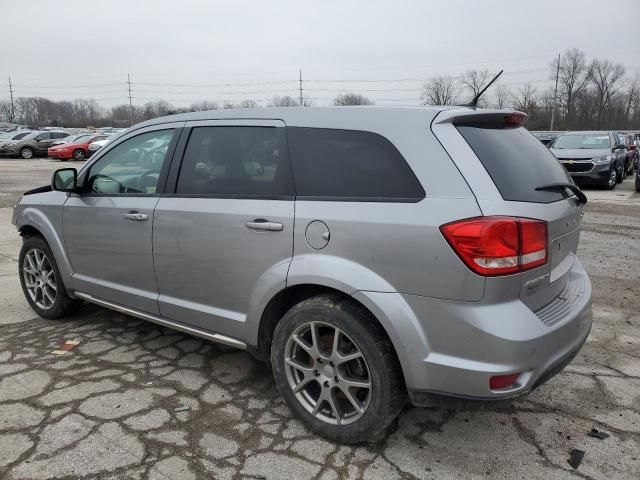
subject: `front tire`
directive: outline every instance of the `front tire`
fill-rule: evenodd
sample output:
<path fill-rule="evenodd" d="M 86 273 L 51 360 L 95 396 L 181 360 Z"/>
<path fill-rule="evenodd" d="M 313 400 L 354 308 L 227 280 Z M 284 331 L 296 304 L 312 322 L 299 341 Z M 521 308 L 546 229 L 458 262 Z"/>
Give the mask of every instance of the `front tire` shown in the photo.
<path fill-rule="evenodd" d="M 271 363 L 277 387 L 297 417 L 313 431 L 333 441 L 350 444 L 383 439 L 406 402 L 406 391 L 400 366 L 392 345 L 382 328 L 368 311 L 348 297 L 336 294 L 316 296 L 303 301 L 291 308 L 278 323 L 274 335 L 271 352 Z"/>
<path fill-rule="evenodd" d="M 29 147 L 25 147 L 20 150 L 20 157 L 27 160 L 33 158 L 35 153 L 33 149 Z"/>
<path fill-rule="evenodd" d="M 23 292 L 30 306 L 39 316 L 49 319 L 56 319 L 67 316 L 75 311 L 81 302 L 73 299 L 68 296 L 53 254 L 46 241 L 41 236 L 31 236 L 24 241 L 19 256 L 19 275 Z"/>
<path fill-rule="evenodd" d="M 623 182 L 625 174 L 624 171 L 624 165 L 622 165 L 618 167 L 617 178 L 616 182 L 619 184 Z"/>
<path fill-rule="evenodd" d="M 618 177 L 616 168 L 612 168 L 609 173 L 609 177 L 607 182 L 605 186 L 608 190 L 612 190 L 615 189 L 617 183 L 618 183 L 617 179 Z"/>

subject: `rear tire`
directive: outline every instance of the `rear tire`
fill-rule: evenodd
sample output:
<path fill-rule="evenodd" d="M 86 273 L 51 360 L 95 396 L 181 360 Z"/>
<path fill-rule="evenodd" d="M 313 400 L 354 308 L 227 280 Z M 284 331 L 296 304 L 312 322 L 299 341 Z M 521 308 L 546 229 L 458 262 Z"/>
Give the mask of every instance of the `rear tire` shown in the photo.
<path fill-rule="evenodd" d="M 33 149 L 29 147 L 23 147 L 20 151 L 20 157 L 27 160 L 33 158 L 35 153 Z"/>
<path fill-rule="evenodd" d="M 23 292 L 30 306 L 39 316 L 49 319 L 58 319 L 69 315 L 75 311 L 81 303 L 79 300 L 72 299 L 67 293 L 54 256 L 46 241 L 41 236 L 31 236 L 24 241 L 19 256 L 19 275 Z"/>
<path fill-rule="evenodd" d="M 309 428 L 320 435 L 336 442 L 348 444 L 377 441 L 385 438 L 406 401 L 406 390 L 400 365 L 392 345 L 386 334 L 369 312 L 349 297 L 337 294 L 315 296 L 297 304 L 284 315 L 275 329 L 271 352 L 271 364 L 277 387 L 296 416 Z M 345 357 L 353 357 L 345 361 Z"/>

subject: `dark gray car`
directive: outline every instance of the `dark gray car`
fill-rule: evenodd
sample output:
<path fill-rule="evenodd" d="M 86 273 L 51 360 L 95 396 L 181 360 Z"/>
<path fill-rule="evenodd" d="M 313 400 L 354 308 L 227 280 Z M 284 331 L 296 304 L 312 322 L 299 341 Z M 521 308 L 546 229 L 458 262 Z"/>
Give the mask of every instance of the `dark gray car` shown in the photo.
<path fill-rule="evenodd" d="M 625 175 L 625 163 L 626 147 L 621 144 L 617 134 L 611 131 L 578 131 L 564 133 L 557 138 L 550 147 L 550 151 L 557 157 L 576 183 L 583 185 L 600 185 L 613 190 L 617 183 L 621 183 Z"/>
<path fill-rule="evenodd" d="M 349 443 L 380 439 L 408 400 L 418 406 L 432 405 L 439 394 L 494 401 L 523 394 L 541 385 L 571 361 L 587 338 L 591 324 L 591 283 L 576 254 L 585 197 L 551 153 L 522 126 L 527 115 L 512 111 L 441 108 L 338 107 L 334 108 L 268 108 L 190 113 L 155 119 L 132 127 L 105 145 L 76 173 L 75 169 L 57 170 L 51 186 L 26 193 L 14 210 L 13 221 L 24 240 L 19 257 L 20 278 L 27 301 L 38 314 L 49 319 L 67 316 L 82 300 L 245 350 L 271 364 L 276 384 L 293 411 L 308 427 L 333 440 Z"/>
<path fill-rule="evenodd" d="M 5 146 L 6 154 L 10 156 L 26 159 L 30 159 L 36 156 L 47 156 L 48 149 L 54 141 L 68 137 L 70 133 L 62 131 L 36 131 L 30 133 L 22 138 L 8 143 Z"/>

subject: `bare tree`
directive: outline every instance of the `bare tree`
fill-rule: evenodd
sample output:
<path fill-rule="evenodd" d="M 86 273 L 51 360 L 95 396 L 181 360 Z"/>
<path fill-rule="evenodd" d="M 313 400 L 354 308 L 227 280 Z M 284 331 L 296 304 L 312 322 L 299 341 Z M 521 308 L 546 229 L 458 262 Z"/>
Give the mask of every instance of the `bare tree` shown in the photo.
<path fill-rule="evenodd" d="M 530 83 L 526 83 L 516 91 L 513 97 L 513 102 L 516 109 L 528 113 L 535 111 L 537 98 L 536 95 L 536 90 Z"/>
<path fill-rule="evenodd" d="M 2 100 L 4 101 L 0 101 L 0 121 L 8 122 L 12 120 L 11 117 L 11 105 L 10 101 L 6 101 Z"/>
<path fill-rule="evenodd" d="M 602 60 L 594 59 L 591 64 L 590 70 L 590 77 L 593 82 L 597 105 L 597 127 L 602 128 L 605 109 L 609 104 L 613 96 L 619 88 L 621 82 L 620 81 L 624 75 L 625 69 L 623 65 L 613 63 L 608 60 Z"/>
<path fill-rule="evenodd" d="M 258 107 L 258 106 L 257 102 L 251 99 L 244 99 L 246 100 L 242 100 L 239 105 L 240 108 L 254 108 Z"/>
<path fill-rule="evenodd" d="M 423 91 L 421 97 L 424 105 L 451 105 L 456 103 L 460 90 L 454 78 L 450 76 L 436 76 L 429 79 L 423 86 Z"/>
<path fill-rule="evenodd" d="M 509 103 L 510 98 L 512 98 L 512 94 L 510 90 L 505 84 L 499 84 L 495 87 L 494 91 L 495 107 L 501 109 L 506 107 Z"/>
<path fill-rule="evenodd" d="M 374 102 L 370 99 L 360 94 L 354 93 L 344 93 L 346 94 L 341 94 L 334 98 L 333 103 L 336 106 L 345 106 L 368 105 L 374 105 Z"/>
<path fill-rule="evenodd" d="M 282 97 L 278 96 L 274 96 L 269 106 L 276 107 L 294 107 L 298 106 L 298 102 L 290 96 L 286 96 Z"/>
<path fill-rule="evenodd" d="M 224 101 L 223 104 L 222 108 L 225 109 L 234 109 L 238 107 L 231 101 Z"/>
<path fill-rule="evenodd" d="M 192 111 L 201 111 L 216 110 L 219 108 L 218 103 L 205 100 L 201 101 L 192 103 L 190 107 L 191 112 Z"/>
<path fill-rule="evenodd" d="M 557 58 L 550 65 L 550 78 L 555 79 L 556 73 L 558 73 L 559 89 L 559 102 L 564 111 L 565 121 L 568 128 L 572 126 L 574 122 L 574 111 L 575 99 L 588 88 L 591 80 L 590 65 L 587 64 L 584 52 L 576 48 L 572 48 L 565 51 L 560 60 L 559 68 Z"/>
<path fill-rule="evenodd" d="M 640 74 L 636 73 L 635 77 L 633 79 L 629 80 L 626 95 L 625 122 L 628 123 L 632 120 L 632 108 L 637 102 L 640 95 Z"/>
<path fill-rule="evenodd" d="M 461 82 L 468 90 L 470 94 L 470 99 L 475 98 L 491 79 L 489 71 L 485 69 L 486 70 L 469 70 L 464 73 L 461 78 Z M 479 103 L 484 103 L 486 106 L 486 101 L 483 98 Z"/>

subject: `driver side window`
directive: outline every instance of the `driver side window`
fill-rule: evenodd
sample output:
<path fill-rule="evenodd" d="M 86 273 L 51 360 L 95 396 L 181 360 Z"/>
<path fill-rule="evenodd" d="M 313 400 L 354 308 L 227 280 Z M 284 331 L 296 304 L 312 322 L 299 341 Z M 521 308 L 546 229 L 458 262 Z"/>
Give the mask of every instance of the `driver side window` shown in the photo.
<path fill-rule="evenodd" d="M 121 143 L 110 150 L 91 167 L 87 177 L 87 191 L 96 194 L 121 195 L 134 194 L 155 194 L 161 170 L 166 160 L 166 153 L 175 131 L 174 129 L 149 132 L 133 137 Z"/>

